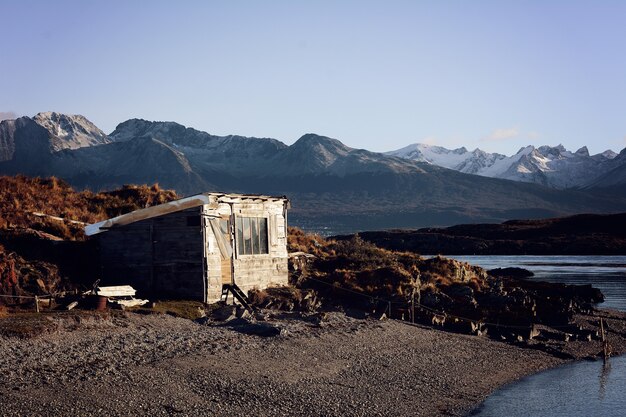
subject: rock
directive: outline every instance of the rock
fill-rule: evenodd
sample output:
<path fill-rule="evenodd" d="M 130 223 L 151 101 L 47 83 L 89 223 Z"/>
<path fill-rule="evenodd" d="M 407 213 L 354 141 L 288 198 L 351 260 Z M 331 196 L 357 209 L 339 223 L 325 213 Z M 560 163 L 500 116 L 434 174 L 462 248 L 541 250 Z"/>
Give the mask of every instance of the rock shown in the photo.
<path fill-rule="evenodd" d="M 252 314 L 246 309 L 240 306 L 238 306 L 236 310 L 236 317 L 239 318 L 249 320 L 253 318 Z"/>
<path fill-rule="evenodd" d="M 521 268 L 517 267 L 508 267 L 506 268 L 499 268 L 488 270 L 487 273 L 492 276 L 497 277 L 522 278 L 525 278 L 534 276 L 534 273 L 526 269 Z"/>
<path fill-rule="evenodd" d="M 443 290 L 445 293 L 455 301 L 455 305 L 459 303 L 469 305 L 476 305 L 476 301 L 474 298 L 474 292 L 472 288 L 466 285 L 458 284 L 453 284 Z"/>
<path fill-rule="evenodd" d="M 213 311 L 212 314 L 213 318 L 220 321 L 228 321 L 237 318 L 236 313 L 236 307 L 233 305 L 225 305 Z"/>

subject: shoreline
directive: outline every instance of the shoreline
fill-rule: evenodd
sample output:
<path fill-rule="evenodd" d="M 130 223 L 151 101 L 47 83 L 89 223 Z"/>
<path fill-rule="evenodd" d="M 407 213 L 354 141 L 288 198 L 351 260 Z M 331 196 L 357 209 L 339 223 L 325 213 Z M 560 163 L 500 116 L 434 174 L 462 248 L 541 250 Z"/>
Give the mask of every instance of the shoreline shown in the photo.
<path fill-rule="evenodd" d="M 483 337 L 458 334 L 393 320 L 379 321 L 349 317 L 342 313 L 328 313 L 321 323 L 293 315 L 270 312 L 266 323 L 280 329 L 280 337 L 262 337 L 245 334 L 241 322 L 200 324 L 166 315 L 144 315 L 118 312 L 60 323 L 58 331 L 29 339 L 17 339 L 0 336 L 0 364 L 4 377 L 0 393 L 0 405 L 5 415 L 43 414 L 62 415 L 71 414 L 126 415 L 134 414 L 217 415 L 469 415 L 495 390 L 529 375 L 574 361 L 557 357 L 540 349 L 515 346 Z M 568 342 L 569 352 L 579 360 L 589 356 L 598 342 Z M 621 328 L 615 344 L 616 352 L 624 352 L 626 332 Z"/>

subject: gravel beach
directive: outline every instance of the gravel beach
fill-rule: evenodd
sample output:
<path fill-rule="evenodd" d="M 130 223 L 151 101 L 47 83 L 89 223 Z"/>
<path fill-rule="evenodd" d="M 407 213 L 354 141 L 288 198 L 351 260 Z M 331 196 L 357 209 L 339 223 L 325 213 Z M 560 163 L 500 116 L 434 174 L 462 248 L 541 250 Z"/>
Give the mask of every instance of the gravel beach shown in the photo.
<path fill-rule="evenodd" d="M 391 320 L 381 321 L 351 318 L 342 313 L 328 313 L 321 325 L 312 320 L 286 316 L 271 318 L 258 326 L 271 325 L 281 333 L 273 338 L 250 334 L 250 325 L 238 320 L 226 325 L 209 322 L 202 324 L 166 315 L 145 315 L 117 312 L 69 320 L 67 316 L 52 316 L 48 319 L 56 325 L 56 331 L 28 339 L 0 336 L 0 415 L 139 415 L 276 416 L 465 415 L 497 387 L 524 376 L 571 360 L 534 349 L 499 342 L 483 337 L 456 334 Z M 588 354 L 571 343 L 571 351 Z M 586 348 L 594 352 L 596 345 Z"/>

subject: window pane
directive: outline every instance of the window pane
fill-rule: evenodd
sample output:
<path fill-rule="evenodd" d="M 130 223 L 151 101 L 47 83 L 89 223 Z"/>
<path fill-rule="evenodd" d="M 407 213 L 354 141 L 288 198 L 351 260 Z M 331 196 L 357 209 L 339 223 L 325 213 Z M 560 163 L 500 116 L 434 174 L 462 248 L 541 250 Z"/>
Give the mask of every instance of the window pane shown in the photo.
<path fill-rule="evenodd" d="M 237 242 L 238 250 L 239 254 L 245 254 L 244 242 L 243 231 L 243 219 L 238 217 L 236 218 L 237 238 Z"/>
<path fill-rule="evenodd" d="M 252 248 L 252 253 L 255 254 L 259 254 L 260 252 L 259 243 L 258 222 L 259 218 L 251 218 L 250 221 L 251 221 L 252 243 L 253 247 Z"/>
<path fill-rule="evenodd" d="M 260 245 L 260 249 L 259 253 L 265 254 L 269 253 L 268 248 L 268 237 L 267 230 L 268 232 L 267 222 L 267 218 L 259 218 L 259 231 Z"/>
<path fill-rule="evenodd" d="M 244 247 L 244 254 L 252 254 L 252 244 L 251 231 L 250 220 L 252 219 L 244 217 L 243 220 L 243 225 Z"/>
<path fill-rule="evenodd" d="M 223 235 L 226 236 L 230 234 L 229 228 L 228 225 L 229 221 L 226 219 L 221 219 L 219 220 L 220 228 L 221 230 Z"/>

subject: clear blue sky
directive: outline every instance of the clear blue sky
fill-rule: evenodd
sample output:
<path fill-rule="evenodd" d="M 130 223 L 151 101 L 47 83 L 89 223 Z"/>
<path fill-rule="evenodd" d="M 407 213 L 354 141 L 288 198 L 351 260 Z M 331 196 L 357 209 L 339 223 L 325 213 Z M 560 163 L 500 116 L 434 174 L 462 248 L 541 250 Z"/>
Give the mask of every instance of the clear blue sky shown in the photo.
<path fill-rule="evenodd" d="M 338 138 L 350 146 L 382 152 L 419 141 L 453 147 L 462 145 L 510 154 L 525 144 L 562 144 L 574 150 L 586 144 L 593 153 L 611 148 L 617 152 L 626 146 L 626 1 L 231 1 L 42 1 L 0 0 L 0 111 L 32 116 L 41 110 L 83 114 L 108 133 L 125 119 L 171 120 L 215 134 L 235 134 L 276 138 L 290 144 L 307 131 Z"/>

